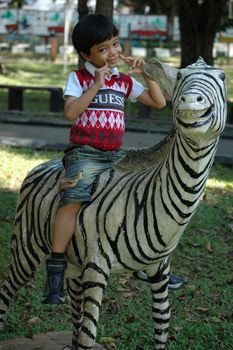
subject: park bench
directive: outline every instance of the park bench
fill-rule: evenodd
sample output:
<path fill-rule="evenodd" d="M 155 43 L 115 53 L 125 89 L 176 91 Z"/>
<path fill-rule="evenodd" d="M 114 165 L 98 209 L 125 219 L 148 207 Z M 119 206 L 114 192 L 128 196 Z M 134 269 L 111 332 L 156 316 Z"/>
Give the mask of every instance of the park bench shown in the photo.
<path fill-rule="evenodd" d="M 62 88 L 58 87 L 42 86 L 21 86 L 4 84 L 0 84 L 0 89 L 7 89 L 8 91 L 8 110 L 17 110 L 22 111 L 23 109 L 23 99 L 24 91 L 27 90 L 48 91 L 50 94 L 49 107 L 49 111 L 52 112 L 62 112 L 64 108 L 63 92 Z"/>

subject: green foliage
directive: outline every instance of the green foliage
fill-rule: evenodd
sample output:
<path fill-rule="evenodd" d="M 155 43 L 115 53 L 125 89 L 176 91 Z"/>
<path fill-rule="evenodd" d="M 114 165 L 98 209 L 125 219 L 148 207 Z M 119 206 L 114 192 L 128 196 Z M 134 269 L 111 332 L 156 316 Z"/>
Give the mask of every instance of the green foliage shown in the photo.
<path fill-rule="evenodd" d="M 172 257 L 172 272 L 184 277 L 186 284 L 181 290 L 170 292 L 170 298 L 172 309 L 172 316 L 169 335 L 169 350 L 208 350 L 217 348 L 221 350 L 233 350 L 233 310 L 232 297 L 233 279 L 232 275 L 233 265 L 233 230 L 232 226 L 233 214 L 232 204 L 233 188 L 233 167 L 214 165 L 201 203 Z M 105 342 L 111 340 L 113 350 L 116 343 L 116 350 L 153 350 L 153 327 L 151 313 L 151 295 L 149 285 L 136 280 L 130 275 L 126 274 L 120 276 L 112 275 L 104 298 L 98 330 L 98 340 Z M 0 336 L 0 340 L 24 336 L 31 336 L 38 333 L 50 331 L 71 330 L 71 320 L 69 310 L 69 299 L 64 306 L 47 306 L 40 303 L 45 280 L 44 265 L 41 270 L 29 284 L 19 292 L 13 304 L 5 329 Z M 0 283 L 9 269 L 10 253 L 10 240 L 13 224 L 17 194 L 20 184 L 29 170 L 37 164 L 49 159 L 61 157 L 60 153 L 0 147 L 0 166 L 1 170 L 0 185 Z"/>

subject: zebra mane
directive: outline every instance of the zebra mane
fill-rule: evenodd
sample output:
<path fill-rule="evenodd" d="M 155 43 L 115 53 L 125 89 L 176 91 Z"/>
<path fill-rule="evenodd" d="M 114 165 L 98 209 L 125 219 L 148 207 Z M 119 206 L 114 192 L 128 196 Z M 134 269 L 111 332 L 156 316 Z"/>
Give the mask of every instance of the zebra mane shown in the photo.
<path fill-rule="evenodd" d="M 217 69 L 212 66 L 208 65 L 200 55 L 196 62 L 190 65 L 189 65 L 183 69 L 196 69 L 200 70 L 201 69 L 208 70 L 212 70 Z"/>
<path fill-rule="evenodd" d="M 120 172 L 137 171 L 141 171 L 155 167 L 159 165 L 167 156 L 173 142 L 175 134 L 175 130 L 176 129 L 172 128 L 168 135 L 167 135 L 158 143 L 151 147 L 145 148 L 136 149 L 134 148 L 127 150 L 125 156 L 121 160 L 117 162 L 115 166 L 115 170 Z"/>

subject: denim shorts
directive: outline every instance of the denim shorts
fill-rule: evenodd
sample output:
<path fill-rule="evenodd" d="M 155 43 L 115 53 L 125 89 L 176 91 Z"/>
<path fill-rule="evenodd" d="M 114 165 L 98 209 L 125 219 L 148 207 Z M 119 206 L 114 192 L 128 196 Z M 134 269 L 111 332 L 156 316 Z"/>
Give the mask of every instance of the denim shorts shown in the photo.
<path fill-rule="evenodd" d="M 101 172 L 111 169 L 118 160 L 124 156 L 124 150 L 114 151 L 105 151 L 97 149 L 87 145 L 75 145 L 75 147 L 68 148 L 63 159 L 63 163 L 65 168 L 65 179 L 62 181 L 64 185 L 60 189 L 60 206 L 63 206 L 69 203 L 78 203 L 91 201 L 92 186 L 95 179 Z"/>

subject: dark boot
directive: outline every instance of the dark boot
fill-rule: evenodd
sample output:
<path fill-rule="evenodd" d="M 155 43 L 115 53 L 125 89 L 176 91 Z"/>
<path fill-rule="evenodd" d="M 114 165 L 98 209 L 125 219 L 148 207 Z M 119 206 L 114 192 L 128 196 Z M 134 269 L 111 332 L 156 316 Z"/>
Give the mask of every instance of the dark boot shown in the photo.
<path fill-rule="evenodd" d="M 66 260 L 64 259 L 58 259 L 50 258 L 46 260 L 47 278 L 45 289 L 44 291 L 42 303 L 47 304 L 60 304 L 64 303 L 64 276 L 66 265 Z"/>

